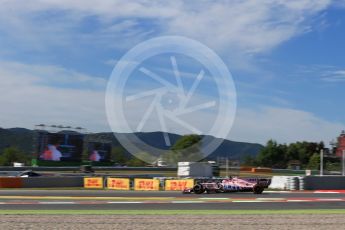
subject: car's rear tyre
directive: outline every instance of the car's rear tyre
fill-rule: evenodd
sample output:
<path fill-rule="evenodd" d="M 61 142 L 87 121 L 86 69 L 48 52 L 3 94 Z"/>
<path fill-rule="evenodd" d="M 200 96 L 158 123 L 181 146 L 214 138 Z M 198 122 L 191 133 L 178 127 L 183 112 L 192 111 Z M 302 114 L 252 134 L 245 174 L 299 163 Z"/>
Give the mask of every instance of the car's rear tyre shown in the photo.
<path fill-rule="evenodd" d="M 205 192 L 205 189 L 203 185 L 201 184 L 196 184 L 193 188 L 194 193 L 197 194 L 201 194 Z"/>
<path fill-rule="evenodd" d="M 258 185 L 257 185 L 253 187 L 253 193 L 256 194 L 262 194 L 264 190 L 264 188 Z"/>

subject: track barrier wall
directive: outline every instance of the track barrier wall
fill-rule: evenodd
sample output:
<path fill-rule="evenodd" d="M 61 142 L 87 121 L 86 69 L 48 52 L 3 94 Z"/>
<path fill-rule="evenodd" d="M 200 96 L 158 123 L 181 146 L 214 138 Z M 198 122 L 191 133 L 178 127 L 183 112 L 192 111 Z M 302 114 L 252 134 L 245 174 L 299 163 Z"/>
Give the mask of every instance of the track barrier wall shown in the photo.
<path fill-rule="evenodd" d="M 21 178 L 22 180 L 23 188 L 42 188 L 67 187 L 82 187 L 83 185 L 83 177 L 29 177 L 27 178 Z"/>
<path fill-rule="evenodd" d="M 307 176 L 305 177 L 304 178 L 304 189 L 309 190 L 344 190 L 345 188 L 345 176 Z"/>
<path fill-rule="evenodd" d="M 134 179 L 134 190 L 143 191 L 158 191 L 160 187 L 159 184 L 160 184 L 160 180 L 158 179 Z"/>
<path fill-rule="evenodd" d="M 107 187 L 108 189 L 117 190 L 130 190 L 130 179 L 128 178 L 114 178 L 108 177 L 107 180 Z"/>
<path fill-rule="evenodd" d="M 83 187 L 83 177 L 31 177 L 27 178 L 17 177 L 2 177 L 4 178 L 0 178 L 0 188 L 44 188 L 65 187 Z"/>
<path fill-rule="evenodd" d="M 271 185 L 268 187 L 272 189 L 291 190 L 345 190 L 345 176 L 274 176 L 273 175 Z"/>
<path fill-rule="evenodd" d="M 96 189 L 101 189 L 105 188 L 117 190 L 129 190 L 133 189 L 141 191 L 156 191 L 164 188 L 166 191 L 177 191 L 182 190 L 187 187 L 193 187 L 196 180 L 190 179 L 175 179 L 161 178 L 161 180 L 157 179 L 128 178 L 100 177 L 68 176 L 70 177 L 31 177 L 27 178 L 17 177 L 0 177 L 0 188 L 46 188 L 69 187 L 80 187 Z M 269 188 L 274 189 L 299 190 L 345 190 L 345 176 L 306 176 L 302 177 L 292 176 L 272 176 L 272 182 Z"/>
<path fill-rule="evenodd" d="M 240 171 L 243 172 L 251 172 L 252 171 L 252 167 L 250 167 L 242 166 L 241 168 L 240 166 Z"/>
<path fill-rule="evenodd" d="M 184 180 L 165 180 L 165 190 L 168 191 L 181 191 L 185 189 L 186 188 L 192 188 L 194 185 L 194 179 L 188 179 Z"/>
<path fill-rule="evenodd" d="M 19 188 L 23 187 L 23 183 L 22 178 L 8 177 L 0 177 L 0 188 Z"/>
<path fill-rule="evenodd" d="M 85 177 L 84 180 L 84 188 L 101 189 L 103 189 L 104 186 L 103 177 Z"/>
<path fill-rule="evenodd" d="M 251 172 L 254 173 L 272 173 L 272 169 L 270 168 L 252 168 Z"/>

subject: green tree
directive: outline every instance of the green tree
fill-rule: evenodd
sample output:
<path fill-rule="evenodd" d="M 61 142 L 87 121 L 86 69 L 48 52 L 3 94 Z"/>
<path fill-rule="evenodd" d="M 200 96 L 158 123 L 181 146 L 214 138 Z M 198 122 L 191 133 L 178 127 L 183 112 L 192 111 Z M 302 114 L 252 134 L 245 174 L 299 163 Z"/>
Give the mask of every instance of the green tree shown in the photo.
<path fill-rule="evenodd" d="M 296 142 L 296 143 L 289 144 L 286 159 L 287 157 L 287 161 L 292 160 L 298 160 L 300 161 L 302 166 L 307 166 L 309 162 L 309 160 L 313 154 L 323 148 L 323 143 L 305 142 Z"/>
<path fill-rule="evenodd" d="M 134 157 L 133 158 L 127 161 L 126 164 L 127 166 L 134 167 L 143 167 L 147 165 L 148 164 L 144 161 L 138 158 Z"/>
<path fill-rule="evenodd" d="M 287 147 L 286 157 L 286 161 L 295 160 L 300 160 L 300 153 L 303 152 L 303 148 L 301 144 L 302 143 L 296 142 L 298 143 L 292 143 L 288 146 Z"/>
<path fill-rule="evenodd" d="M 246 155 L 243 160 L 243 165 L 248 166 L 255 166 L 257 165 L 256 158 L 252 157 L 254 156 Z"/>
<path fill-rule="evenodd" d="M 135 167 L 151 165 L 156 160 L 155 157 L 150 154 L 146 152 L 139 152 L 141 153 L 137 153 L 133 158 L 126 162 L 127 165 L 130 166 Z"/>
<path fill-rule="evenodd" d="M 128 160 L 129 162 L 129 158 L 126 154 L 126 150 L 121 146 L 117 146 L 113 148 L 112 149 L 111 156 L 111 160 L 116 163 L 121 164 L 126 164 Z"/>
<path fill-rule="evenodd" d="M 285 157 L 287 149 L 287 145 L 283 145 L 277 144 L 277 142 L 273 140 L 269 140 L 266 145 L 260 152 L 257 158 L 258 165 L 261 166 L 269 167 L 284 168 L 288 165 L 287 164 Z"/>
<path fill-rule="evenodd" d="M 1 153 L 0 160 L 0 165 L 5 166 L 12 166 L 14 162 L 18 162 L 26 164 L 30 163 L 29 162 L 29 157 L 16 148 L 14 147 L 9 147 L 5 149 L 4 150 L 2 155 Z"/>
<path fill-rule="evenodd" d="M 307 168 L 312 170 L 316 170 L 320 168 L 320 155 L 318 153 L 314 153 L 311 157 L 307 166 Z"/>
<path fill-rule="evenodd" d="M 341 163 L 337 162 L 326 162 L 326 164 L 325 169 L 329 171 L 340 171 L 342 170 L 342 166 Z"/>
<path fill-rule="evenodd" d="M 176 142 L 171 148 L 171 150 L 176 151 L 184 150 L 193 146 L 197 145 L 201 141 L 201 137 L 198 135 L 193 134 L 191 135 L 185 135 L 183 136 L 179 139 Z"/>
<path fill-rule="evenodd" d="M 171 148 L 169 152 L 163 156 L 164 161 L 168 162 L 168 163 L 173 165 L 181 161 L 193 161 L 202 159 L 203 157 L 201 150 L 201 136 L 193 134 L 191 135 L 185 135 L 180 138 L 176 142 Z"/>
<path fill-rule="evenodd" d="M 314 153 L 317 152 L 324 147 L 324 143 L 304 142 L 300 142 L 292 143 L 288 145 L 284 144 L 279 144 L 275 141 L 271 140 L 267 142 L 265 147 L 261 150 L 256 159 L 257 165 L 260 166 L 279 168 L 286 168 L 291 160 L 297 161 L 296 160 L 300 162 L 302 167 L 304 168 L 307 166 L 309 166 L 310 160 Z"/>

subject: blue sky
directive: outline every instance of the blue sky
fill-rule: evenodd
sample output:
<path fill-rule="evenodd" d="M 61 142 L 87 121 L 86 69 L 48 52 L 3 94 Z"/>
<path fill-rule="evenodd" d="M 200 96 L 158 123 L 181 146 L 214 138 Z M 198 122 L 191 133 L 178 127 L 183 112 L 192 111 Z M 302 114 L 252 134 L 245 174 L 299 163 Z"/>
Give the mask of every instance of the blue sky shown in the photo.
<path fill-rule="evenodd" d="M 104 96 L 106 85 L 112 70 L 117 62 L 132 47 L 148 39 L 160 36 L 171 35 L 184 36 L 199 41 L 212 49 L 220 56 L 231 72 L 237 89 L 237 116 L 228 138 L 233 140 L 264 143 L 271 138 L 285 143 L 299 140 L 322 141 L 327 142 L 336 137 L 345 126 L 344 88 L 345 80 L 345 1 L 314 0 L 279 1 L 270 0 L 260 1 L 143 1 L 58 1 L 0 1 L 0 88 L 1 92 L 0 105 L 2 109 L 0 116 L 0 127 L 25 127 L 30 128 L 39 123 L 72 125 L 85 127 L 92 131 L 109 131 L 104 105 Z M 183 59 L 177 61 L 183 73 L 184 81 L 188 86 L 188 76 L 193 76 L 198 68 L 190 62 Z M 161 58 L 147 63 L 147 67 L 162 74 L 167 73 L 171 63 Z M 198 91 L 199 98 L 217 97 L 213 90 L 208 90 L 206 82 Z M 212 119 L 211 114 L 206 112 L 191 118 L 202 126 L 205 120 Z M 142 107 L 138 104 L 132 107 L 138 112 L 129 117 L 130 122 L 138 119 L 135 114 L 142 113 Z M 158 130 L 153 119 L 144 129 L 144 131 Z M 175 127 L 168 131 L 184 133 L 181 129 Z M 198 127 L 206 133 L 208 126 Z"/>

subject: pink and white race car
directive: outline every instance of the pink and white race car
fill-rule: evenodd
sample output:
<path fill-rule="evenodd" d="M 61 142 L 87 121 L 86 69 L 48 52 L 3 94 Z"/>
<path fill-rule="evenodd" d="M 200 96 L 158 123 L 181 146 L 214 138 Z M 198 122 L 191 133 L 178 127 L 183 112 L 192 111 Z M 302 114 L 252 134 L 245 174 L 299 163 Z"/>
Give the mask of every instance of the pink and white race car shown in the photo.
<path fill-rule="evenodd" d="M 234 178 L 226 179 L 220 181 L 216 181 L 200 182 L 196 183 L 193 188 L 187 188 L 183 190 L 183 194 L 196 193 L 194 194 L 210 193 L 214 193 L 237 192 L 252 192 L 255 194 L 261 194 L 264 190 L 266 188 L 270 185 L 271 181 L 270 179 L 242 179 L 235 177 Z"/>

